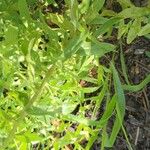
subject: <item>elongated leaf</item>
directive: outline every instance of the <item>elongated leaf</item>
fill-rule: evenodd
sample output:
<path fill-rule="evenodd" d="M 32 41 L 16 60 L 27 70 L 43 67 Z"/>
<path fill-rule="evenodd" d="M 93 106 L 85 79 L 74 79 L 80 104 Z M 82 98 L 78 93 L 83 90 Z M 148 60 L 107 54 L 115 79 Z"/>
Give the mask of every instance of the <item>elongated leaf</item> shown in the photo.
<path fill-rule="evenodd" d="M 64 49 L 64 53 L 63 60 L 67 60 L 69 58 L 77 52 L 81 46 L 83 41 L 86 39 L 87 35 L 83 33 L 79 34 L 81 35 L 77 35 L 70 40 L 69 39 L 68 44 Z"/>
<path fill-rule="evenodd" d="M 18 6 L 21 19 L 23 19 L 24 24 L 28 25 L 26 23 L 26 21 L 28 21 L 28 24 L 32 19 L 30 15 L 30 14 L 26 0 L 18 0 Z"/>
<path fill-rule="evenodd" d="M 125 8 L 134 6 L 130 0 L 117 0 L 121 5 L 121 6 Z"/>
<path fill-rule="evenodd" d="M 85 93 L 90 93 L 94 92 L 100 88 L 98 87 L 89 87 L 85 88 L 80 89 Z"/>
<path fill-rule="evenodd" d="M 90 51 L 91 55 L 93 55 L 99 57 L 101 57 L 105 55 L 105 54 L 109 52 L 114 51 L 115 47 L 114 45 L 108 43 L 100 42 L 98 43 L 92 43 L 91 48 L 91 53 Z"/>
<path fill-rule="evenodd" d="M 75 37 L 69 41 L 68 45 L 67 46 L 64 50 L 65 57 L 68 58 L 72 55 L 76 53 L 78 50 L 82 42 L 81 38 L 79 37 L 81 36 L 77 36 Z"/>
<path fill-rule="evenodd" d="M 112 28 L 114 24 L 118 23 L 120 20 L 120 18 L 115 18 L 117 17 L 109 19 L 107 22 L 105 22 L 99 29 L 98 28 L 94 34 L 96 37 L 105 33 L 111 28 Z"/>
<path fill-rule="evenodd" d="M 90 4 L 90 0 L 82 0 L 82 2 L 79 6 L 79 7 L 81 14 L 85 13 L 89 8 Z"/>
<path fill-rule="evenodd" d="M 70 114 L 62 116 L 63 119 L 66 120 L 79 123 L 87 126 L 99 126 L 99 127 L 103 125 L 99 124 L 99 121 L 89 120 L 91 119 L 83 118 L 83 117 Z"/>
<path fill-rule="evenodd" d="M 98 83 L 97 79 L 88 77 L 84 77 L 83 79 L 82 77 L 82 80 L 96 84 Z"/>
<path fill-rule="evenodd" d="M 87 145 L 86 146 L 85 150 L 89 150 L 92 146 L 94 142 L 95 142 L 98 137 L 99 132 L 97 132 L 93 135 L 92 135 L 88 141 Z"/>
<path fill-rule="evenodd" d="M 27 113 L 31 115 L 40 116 L 48 115 L 52 117 L 54 117 L 60 113 L 61 113 L 61 109 L 55 109 L 51 111 L 47 110 L 43 108 L 37 107 L 32 106 L 31 108 L 27 110 Z"/>
<path fill-rule="evenodd" d="M 108 9 L 104 10 L 103 11 L 101 14 L 101 16 L 109 17 L 116 16 L 117 13 L 112 10 L 106 10 Z"/>
<path fill-rule="evenodd" d="M 141 28 L 140 33 L 139 31 L 138 36 L 142 36 L 150 33 L 150 23 Z"/>
<path fill-rule="evenodd" d="M 43 15 L 41 11 L 39 15 L 40 21 L 41 22 L 36 24 L 40 27 L 42 28 L 40 29 L 43 29 L 47 34 L 48 32 L 49 37 L 52 37 L 50 38 L 58 40 L 57 35 L 57 33 L 50 28 L 47 24 Z"/>
<path fill-rule="evenodd" d="M 78 103 L 74 104 L 70 102 L 64 102 L 62 105 L 62 112 L 65 116 L 66 115 L 72 112 L 76 107 Z"/>
<path fill-rule="evenodd" d="M 117 95 L 117 99 L 118 99 L 116 103 L 117 103 L 117 107 L 118 111 L 117 113 L 119 113 L 121 118 L 120 118 L 122 122 L 125 112 L 125 98 L 124 93 L 121 82 L 120 81 L 117 71 L 114 66 L 115 65 L 112 65 L 113 75 L 115 90 Z"/>
<path fill-rule="evenodd" d="M 92 24 L 96 25 L 94 24 L 101 24 L 99 25 L 106 23 L 107 20 L 108 22 L 108 19 L 103 17 L 99 15 L 89 23 L 91 25 Z"/>
<path fill-rule="evenodd" d="M 100 124 L 108 121 L 108 120 L 112 115 L 115 108 L 116 100 L 116 96 L 115 94 L 109 103 L 106 110 L 105 111 L 101 119 L 100 120 Z"/>
<path fill-rule="evenodd" d="M 133 7 L 125 9 L 117 15 L 119 16 L 117 17 L 126 18 L 134 18 L 141 17 L 147 15 L 149 15 L 150 13 L 150 8 L 146 8 L 142 7 L 144 8 L 138 7 Z"/>
<path fill-rule="evenodd" d="M 23 142 L 24 143 L 30 143 L 36 141 L 40 141 L 44 138 L 41 136 L 40 136 L 36 133 L 32 133 L 28 131 L 26 132 L 22 135 L 16 135 L 16 139 L 19 141 Z"/>
<path fill-rule="evenodd" d="M 104 146 L 108 147 L 112 147 L 113 146 L 117 136 L 121 128 L 121 127 L 118 115 L 116 115 L 116 119 L 114 123 L 113 127 L 110 138 L 109 139 L 109 143 L 108 141 L 107 145 Z"/>
<path fill-rule="evenodd" d="M 82 47 L 84 48 L 79 50 L 78 55 L 79 53 L 79 52 L 83 55 L 90 55 L 88 56 L 94 55 L 95 57 L 99 57 L 99 58 L 105 55 L 105 54 L 115 50 L 115 46 L 111 44 L 103 42 L 100 42 L 96 40 L 96 39 L 91 36 L 90 39 L 91 37 L 91 42 L 86 42 L 82 43 Z M 84 51 L 84 53 L 81 52 Z"/>
<path fill-rule="evenodd" d="M 86 19 L 87 23 L 90 23 L 94 18 L 95 20 L 95 18 L 98 14 L 98 13 L 102 8 L 105 2 L 105 0 L 94 0 L 89 9 L 86 15 Z"/>
<path fill-rule="evenodd" d="M 105 2 L 105 0 L 94 0 L 91 7 L 89 8 L 92 10 L 88 10 L 92 12 L 90 13 L 98 12 L 101 10 Z M 95 12 L 93 12 L 93 11 L 94 11 Z"/>
<path fill-rule="evenodd" d="M 54 149 L 58 150 L 59 149 L 60 149 L 66 145 L 70 145 L 68 144 L 72 143 L 72 139 L 71 141 L 72 135 L 68 133 L 66 134 L 64 134 L 66 135 L 61 138 L 58 139 L 60 140 L 56 140 L 54 144 Z"/>
<path fill-rule="evenodd" d="M 141 27 L 141 23 L 140 19 L 135 19 L 133 22 L 133 23 L 130 28 L 127 36 L 127 43 L 130 44 L 137 36 L 138 32 L 139 32 Z"/>
<path fill-rule="evenodd" d="M 28 143 L 22 142 L 20 148 L 20 149 L 24 150 L 28 149 Z"/>
<path fill-rule="evenodd" d="M 118 28 L 118 35 L 117 39 L 120 39 L 123 35 L 127 33 L 129 28 L 131 24 L 131 20 L 127 25 L 124 23 L 124 19 L 120 21 Z"/>
<path fill-rule="evenodd" d="M 5 40 L 6 44 L 11 45 L 13 45 L 17 43 L 18 39 L 18 28 L 12 25 L 10 25 L 6 31 L 5 34 Z"/>
<path fill-rule="evenodd" d="M 150 52 L 148 51 L 145 52 L 146 56 L 150 58 Z"/>
<path fill-rule="evenodd" d="M 111 65 L 113 73 L 113 77 L 115 89 L 117 101 L 116 99 L 116 111 L 117 113 L 116 118 L 112 131 L 109 141 L 110 146 L 112 146 L 114 143 L 116 139 L 118 133 L 122 126 L 122 122 L 124 117 L 125 111 L 125 98 L 122 86 L 118 75 L 117 71 L 112 63 Z"/>
<path fill-rule="evenodd" d="M 105 125 L 102 130 L 102 137 L 101 150 L 104 150 L 105 149 L 105 145 L 107 145 L 108 141 L 108 135 L 106 131 L 106 127 L 108 126 Z"/>
<path fill-rule="evenodd" d="M 72 22 L 76 29 L 78 26 L 79 22 L 78 21 L 79 17 L 78 8 L 78 4 L 77 0 L 71 0 L 70 5 L 70 9 L 71 13 L 70 11 L 70 17 Z"/>
<path fill-rule="evenodd" d="M 150 39 L 150 34 L 146 34 L 144 37 L 148 39 Z"/>
<path fill-rule="evenodd" d="M 69 18 L 66 18 L 61 15 L 50 13 L 47 18 L 48 19 L 52 21 L 54 23 L 58 25 L 61 29 L 68 30 L 73 29 L 73 26 L 71 22 L 69 22 L 71 21 L 67 19 Z"/>
<path fill-rule="evenodd" d="M 140 84 L 136 85 L 123 85 L 123 89 L 129 91 L 136 92 L 142 89 L 149 83 L 150 83 L 150 75 L 148 75 Z"/>
<path fill-rule="evenodd" d="M 97 97 L 95 97 L 96 104 L 93 112 L 93 116 L 95 116 L 97 111 L 100 107 L 103 100 L 107 92 L 108 88 L 108 77 L 104 82 L 104 84 L 102 88 L 102 89 Z"/>

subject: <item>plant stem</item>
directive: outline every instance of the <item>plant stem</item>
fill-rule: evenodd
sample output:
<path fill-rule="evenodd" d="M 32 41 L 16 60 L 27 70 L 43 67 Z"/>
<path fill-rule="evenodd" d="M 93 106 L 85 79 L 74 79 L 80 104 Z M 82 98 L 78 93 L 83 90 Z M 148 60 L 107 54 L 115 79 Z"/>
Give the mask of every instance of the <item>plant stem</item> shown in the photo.
<path fill-rule="evenodd" d="M 123 53 L 122 44 L 121 40 L 119 41 L 120 49 L 120 53 L 121 65 L 123 73 L 125 80 L 128 85 L 130 84 L 127 73 L 127 69 L 125 63 L 125 61 Z"/>

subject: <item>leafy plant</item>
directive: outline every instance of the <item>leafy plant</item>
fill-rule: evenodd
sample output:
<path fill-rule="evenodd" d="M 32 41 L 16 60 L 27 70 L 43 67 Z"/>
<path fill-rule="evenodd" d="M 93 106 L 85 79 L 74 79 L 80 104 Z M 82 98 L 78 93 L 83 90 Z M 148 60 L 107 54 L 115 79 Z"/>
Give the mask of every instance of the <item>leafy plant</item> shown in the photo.
<path fill-rule="evenodd" d="M 125 101 L 124 90 L 135 91 L 139 90 L 145 86 L 150 80 L 149 75 L 140 85 L 122 85 L 118 74 L 112 59 L 109 67 L 103 66 L 99 63 L 99 59 L 107 53 L 111 52 L 115 53 L 115 46 L 102 40 L 109 36 L 114 28 L 119 28 L 118 39 L 127 34 L 127 43 L 131 43 L 137 36 L 141 36 L 149 34 L 149 18 L 150 8 L 139 8 L 135 7 L 128 1 L 118 1 L 124 9 L 119 13 L 109 17 L 102 12 L 107 11 L 104 5 L 106 0 L 84 0 L 80 3 L 76 0 L 65 0 L 65 5 L 61 13 L 58 11 L 60 3 L 57 3 L 53 0 L 38 1 L 36 0 L 31 1 L 27 0 L 1 0 L 0 5 L 0 62 L 0 109 L 0 129 L 0 143 L 1 149 L 34 149 L 34 147 L 41 149 L 65 149 L 72 146 L 76 149 L 90 149 L 96 140 L 101 141 L 101 149 L 108 147 L 112 147 L 121 127 L 131 149 L 123 124 L 123 120 L 125 112 Z M 111 132 L 107 132 L 108 123 L 111 117 L 115 117 L 115 121 Z M 104 112 L 101 117 L 97 117 L 98 110 L 102 107 L 102 103 L 105 103 Z M 97 78 L 92 77 L 89 72 L 96 67 L 97 69 Z M 45 7 L 47 8 L 51 7 L 58 12 L 47 10 L 51 12 L 44 12 Z M 91 86 L 82 85 L 81 81 L 89 82 Z M 96 91 L 96 95 L 88 97 L 85 96 Z M 130 18 L 129 22 L 125 24 L 125 18 Z M 114 86 L 114 93 L 110 90 Z M 90 117 L 86 116 L 90 111 Z M 143 21 L 144 26 L 140 25 Z"/>

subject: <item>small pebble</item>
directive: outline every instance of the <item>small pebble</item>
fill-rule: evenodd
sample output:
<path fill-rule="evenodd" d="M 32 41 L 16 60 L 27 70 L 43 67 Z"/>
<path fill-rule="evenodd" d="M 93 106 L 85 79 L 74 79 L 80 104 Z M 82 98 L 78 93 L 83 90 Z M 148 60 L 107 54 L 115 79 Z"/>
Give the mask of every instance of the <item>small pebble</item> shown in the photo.
<path fill-rule="evenodd" d="M 144 53 L 145 51 L 145 49 L 136 49 L 134 52 L 135 55 L 140 55 Z"/>

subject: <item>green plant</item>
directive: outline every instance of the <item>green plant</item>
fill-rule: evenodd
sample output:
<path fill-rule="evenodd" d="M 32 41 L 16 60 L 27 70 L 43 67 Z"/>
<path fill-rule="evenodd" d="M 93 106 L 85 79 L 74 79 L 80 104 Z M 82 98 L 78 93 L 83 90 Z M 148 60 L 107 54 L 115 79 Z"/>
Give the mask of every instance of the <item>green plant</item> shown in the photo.
<path fill-rule="evenodd" d="M 127 42 L 130 43 L 135 37 L 149 34 L 149 18 L 150 8 L 138 8 L 134 7 L 127 1 L 119 1 L 123 6 L 124 10 L 117 15 L 114 11 L 113 16 L 105 15 L 107 11 L 104 6 L 105 0 L 84 0 L 79 4 L 77 0 L 65 0 L 65 10 L 60 13 L 43 13 L 43 9 L 49 4 L 58 5 L 54 0 L 46 0 L 42 2 L 35 0 L 1 0 L 0 5 L 0 59 L 0 100 L 0 109 L 0 143 L 1 149 L 9 148 L 10 149 L 31 149 L 35 146 L 41 149 L 65 149 L 69 144 L 73 144 L 75 149 L 90 149 L 97 138 L 101 143 L 101 150 L 105 147 L 112 147 L 119 131 L 122 128 L 131 150 L 131 147 L 122 123 L 125 112 L 125 101 L 124 90 L 135 91 L 139 90 L 145 86 L 150 80 L 150 75 L 141 84 L 133 86 L 128 83 L 128 85 L 122 85 L 118 74 L 112 59 L 108 68 L 99 64 L 99 58 L 112 51 L 115 55 L 115 46 L 111 44 L 104 42 L 103 39 L 109 37 L 113 28 L 119 28 L 118 40 L 127 33 Z M 107 125 L 111 116 L 115 116 L 115 121 L 113 126 L 111 132 L 107 132 Z M 105 104 L 104 112 L 101 118 L 97 118 L 97 113 L 103 101 Z M 97 66 L 97 78 L 90 76 L 88 71 Z M 84 81 L 90 82 L 93 86 L 85 87 L 81 85 L 80 81 Z M 97 91 L 97 95 L 86 98 L 85 94 Z M 125 18 L 131 18 L 128 24 L 124 24 Z M 85 117 L 88 111 L 91 111 L 91 118 Z M 79 105 L 79 110 L 74 113 L 73 112 Z M 141 22 L 145 22 L 145 26 L 141 27 Z M 111 91 L 112 85 L 114 88 L 114 92 Z M 86 141 L 88 144 L 81 144 Z M 88 104 L 88 99 L 91 102 Z"/>

